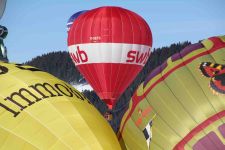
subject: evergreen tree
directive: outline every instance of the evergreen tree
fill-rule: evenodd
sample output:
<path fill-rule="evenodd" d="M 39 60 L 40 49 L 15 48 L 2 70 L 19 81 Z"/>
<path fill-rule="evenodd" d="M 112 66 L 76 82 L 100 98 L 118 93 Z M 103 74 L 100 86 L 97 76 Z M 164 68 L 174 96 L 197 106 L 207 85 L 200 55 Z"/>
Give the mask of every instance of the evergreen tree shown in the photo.
<path fill-rule="evenodd" d="M 133 94 L 136 89 L 141 82 L 143 82 L 150 72 L 160 65 L 169 57 L 178 52 L 179 52 L 187 46 L 191 44 L 190 42 L 186 41 L 187 42 L 172 44 L 168 47 L 164 47 L 158 48 L 153 50 L 149 59 L 146 64 L 142 70 L 135 79 L 121 96 L 117 103 L 112 111 L 113 119 L 110 123 L 115 132 L 117 132 L 122 118 L 128 107 L 129 101 Z M 24 63 L 28 65 L 34 66 L 42 70 L 52 74 L 57 77 L 69 83 L 77 83 L 83 77 L 75 67 L 70 57 L 68 52 L 64 51 L 60 51 L 58 52 L 53 52 L 34 58 L 30 61 Z M 83 93 L 100 112 L 102 115 L 107 111 L 107 107 L 105 103 L 100 99 L 94 91 L 83 91 Z"/>

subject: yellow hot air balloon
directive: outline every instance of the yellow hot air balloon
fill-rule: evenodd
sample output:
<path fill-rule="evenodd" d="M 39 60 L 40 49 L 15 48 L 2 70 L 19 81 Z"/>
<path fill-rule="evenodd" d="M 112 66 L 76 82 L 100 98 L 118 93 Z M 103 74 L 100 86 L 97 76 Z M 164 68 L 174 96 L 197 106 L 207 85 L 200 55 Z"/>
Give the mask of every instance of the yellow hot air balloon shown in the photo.
<path fill-rule="evenodd" d="M 120 142 L 123 149 L 136 150 L 146 149 L 150 148 L 152 150 L 210 150 L 225 150 L 225 36 L 221 36 L 219 37 L 213 37 L 196 44 L 190 45 L 180 52 L 174 55 L 153 71 L 149 75 L 145 81 L 139 86 L 132 98 L 129 107 L 122 120 L 119 135 Z"/>
<path fill-rule="evenodd" d="M 11 64 L 0 62 L 0 150 L 13 150 L 54 149 L 64 150 L 69 149 L 113 149 L 111 150 L 120 149 L 120 146 L 116 136 L 111 128 L 100 114 L 89 102 L 84 96 L 75 89 L 66 83 L 45 72 L 41 71 L 36 68 L 15 64 Z"/>

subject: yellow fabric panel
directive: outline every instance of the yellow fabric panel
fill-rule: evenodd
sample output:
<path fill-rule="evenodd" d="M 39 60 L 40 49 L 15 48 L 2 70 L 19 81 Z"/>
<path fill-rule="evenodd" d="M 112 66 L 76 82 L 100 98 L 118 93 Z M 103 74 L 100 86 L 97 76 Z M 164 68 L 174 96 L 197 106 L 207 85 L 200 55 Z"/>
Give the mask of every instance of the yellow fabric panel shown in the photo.
<path fill-rule="evenodd" d="M 113 149 L 120 149 L 120 146 L 116 136 L 107 122 L 95 108 L 89 102 L 84 96 L 71 86 L 49 74 L 41 71 L 32 71 L 33 68 L 29 66 L 20 66 L 13 64 L 4 63 L 0 62 L 0 86 L 0 149 L 11 150 L 18 149 L 16 150 L 29 149 L 65 149 Z M 8 72 L 2 73 L 3 67 L 8 69 Z"/>
<path fill-rule="evenodd" d="M 123 137 L 127 137 L 122 139 L 124 140 L 124 141 L 126 145 L 126 148 L 130 150 L 143 150 L 147 148 L 146 142 L 143 136 L 143 134 L 141 130 L 137 128 L 133 121 L 131 120 L 129 120 L 125 129 L 124 128 Z M 137 132 L 133 132 L 134 129 Z"/>

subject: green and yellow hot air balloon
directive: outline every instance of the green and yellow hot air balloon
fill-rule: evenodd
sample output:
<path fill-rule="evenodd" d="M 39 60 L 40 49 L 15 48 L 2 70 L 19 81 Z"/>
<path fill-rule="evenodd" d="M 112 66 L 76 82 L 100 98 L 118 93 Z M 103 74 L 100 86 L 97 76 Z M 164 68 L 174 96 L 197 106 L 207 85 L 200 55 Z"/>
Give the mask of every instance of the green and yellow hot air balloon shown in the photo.
<path fill-rule="evenodd" d="M 129 107 L 122 120 L 119 134 L 119 138 L 123 149 L 136 150 L 146 149 L 150 148 L 152 150 L 209 150 L 220 150 L 225 149 L 225 36 L 219 36 L 204 40 L 199 43 L 190 45 L 178 53 L 169 58 L 161 65 L 149 74 L 147 78 L 137 89 L 130 102 Z"/>

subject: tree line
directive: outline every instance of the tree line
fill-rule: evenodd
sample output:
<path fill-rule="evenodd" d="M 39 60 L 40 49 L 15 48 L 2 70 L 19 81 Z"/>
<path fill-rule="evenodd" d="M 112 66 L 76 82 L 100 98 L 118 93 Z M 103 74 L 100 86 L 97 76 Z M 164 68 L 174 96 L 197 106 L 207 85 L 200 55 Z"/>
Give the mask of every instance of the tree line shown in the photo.
<path fill-rule="evenodd" d="M 126 90 L 119 99 L 112 111 L 113 119 L 110 123 L 115 132 L 117 132 L 119 128 L 120 122 L 124 113 L 125 113 L 128 107 L 129 101 L 139 84 L 144 81 L 144 80 L 150 72 L 158 66 L 162 64 L 166 59 L 185 48 L 187 46 L 191 44 L 190 42 L 187 41 L 183 42 L 175 43 L 168 46 L 153 49 L 149 59 L 146 64 L 142 70 L 135 79 Z M 79 80 L 82 79 L 82 76 L 76 68 L 71 59 L 67 51 L 60 51 L 56 52 L 46 53 L 41 56 L 36 57 L 31 60 L 23 63 L 29 65 L 34 66 L 55 76 L 69 83 L 79 83 Z M 100 112 L 103 115 L 107 110 L 106 104 L 102 101 L 100 99 L 94 91 L 83 91 L 83 93 Z"/>

